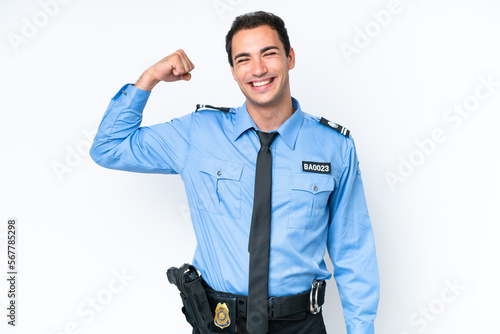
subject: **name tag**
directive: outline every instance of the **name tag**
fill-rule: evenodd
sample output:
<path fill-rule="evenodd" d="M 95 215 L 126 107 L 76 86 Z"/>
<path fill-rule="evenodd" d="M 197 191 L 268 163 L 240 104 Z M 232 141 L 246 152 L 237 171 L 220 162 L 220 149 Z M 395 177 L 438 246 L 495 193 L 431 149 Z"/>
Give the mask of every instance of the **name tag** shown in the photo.
<path fill-rule="evenodd" d="M 331 163 L 312 162 L 308 161 L 303 161 L 302 164 L 302 170 L 305 172 L 309 172 L 327 174 L 331 174 Z"/>

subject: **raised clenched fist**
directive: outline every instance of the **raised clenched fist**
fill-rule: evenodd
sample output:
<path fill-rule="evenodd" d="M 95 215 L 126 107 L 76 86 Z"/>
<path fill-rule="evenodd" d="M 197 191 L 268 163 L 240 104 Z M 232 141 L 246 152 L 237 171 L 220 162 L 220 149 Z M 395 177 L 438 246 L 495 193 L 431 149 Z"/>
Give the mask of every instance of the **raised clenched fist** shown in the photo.
<path fill-rule="evenodd" d="M 135 85 L 138 88 L 149 91 L 160 81 L 171 82 L 181 80 L 190 80 L 191 76 L 190 72 L 194 69 L 194 66 L 183 50 L 181 49 L 164 58 L 146 70 Z"/>

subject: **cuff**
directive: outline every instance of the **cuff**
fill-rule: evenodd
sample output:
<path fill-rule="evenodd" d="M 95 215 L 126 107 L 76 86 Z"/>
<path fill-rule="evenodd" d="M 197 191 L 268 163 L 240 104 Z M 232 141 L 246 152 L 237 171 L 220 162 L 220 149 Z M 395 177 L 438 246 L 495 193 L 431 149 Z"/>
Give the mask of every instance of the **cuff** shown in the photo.
<path fill-rule="evenodd" d="M 134 110 L 140 111 L 142 112 L 147 102 L 151 92 L 146 91 L 136 87 L 134 87 L 134 84 L 125 84 L 112 99 L 121 104 L 129 107 Z"/>
<path fill-rule="evenodd" d="M 356 323 L 351 322 L 346 324 L 347 328 L 347 333 L 350 334 L 373 334 L 375 333 L 374 328 L 374 323 L 372 322 L 354 322 Z"/>

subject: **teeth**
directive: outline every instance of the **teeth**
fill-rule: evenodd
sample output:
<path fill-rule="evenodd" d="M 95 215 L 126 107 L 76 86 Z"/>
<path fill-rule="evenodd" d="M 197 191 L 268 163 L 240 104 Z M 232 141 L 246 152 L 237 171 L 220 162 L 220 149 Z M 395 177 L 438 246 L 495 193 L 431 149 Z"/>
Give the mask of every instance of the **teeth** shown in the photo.
<path fill-rule="evenodd" d="M 269 84 L 271 81 L 271 79 L 269 79 L 269 80 L 257 82 L 253 82 L 252 84 L 254 87 L 258 87 Z"/>

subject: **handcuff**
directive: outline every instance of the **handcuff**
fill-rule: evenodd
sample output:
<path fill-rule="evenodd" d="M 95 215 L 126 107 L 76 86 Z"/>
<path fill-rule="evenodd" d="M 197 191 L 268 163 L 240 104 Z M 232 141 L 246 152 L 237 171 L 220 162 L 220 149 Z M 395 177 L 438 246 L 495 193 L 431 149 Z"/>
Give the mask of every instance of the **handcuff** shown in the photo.
<path fill-rule="evenodd" d="M 321 307 L 318 303 L 318 299 L 319 289 L 325 284 L 325 280 L 314 280 L 312 284 L 312 287 L 310 293 L 310 312 L 313 314 L 317 314 L 321 311 Z"/>

